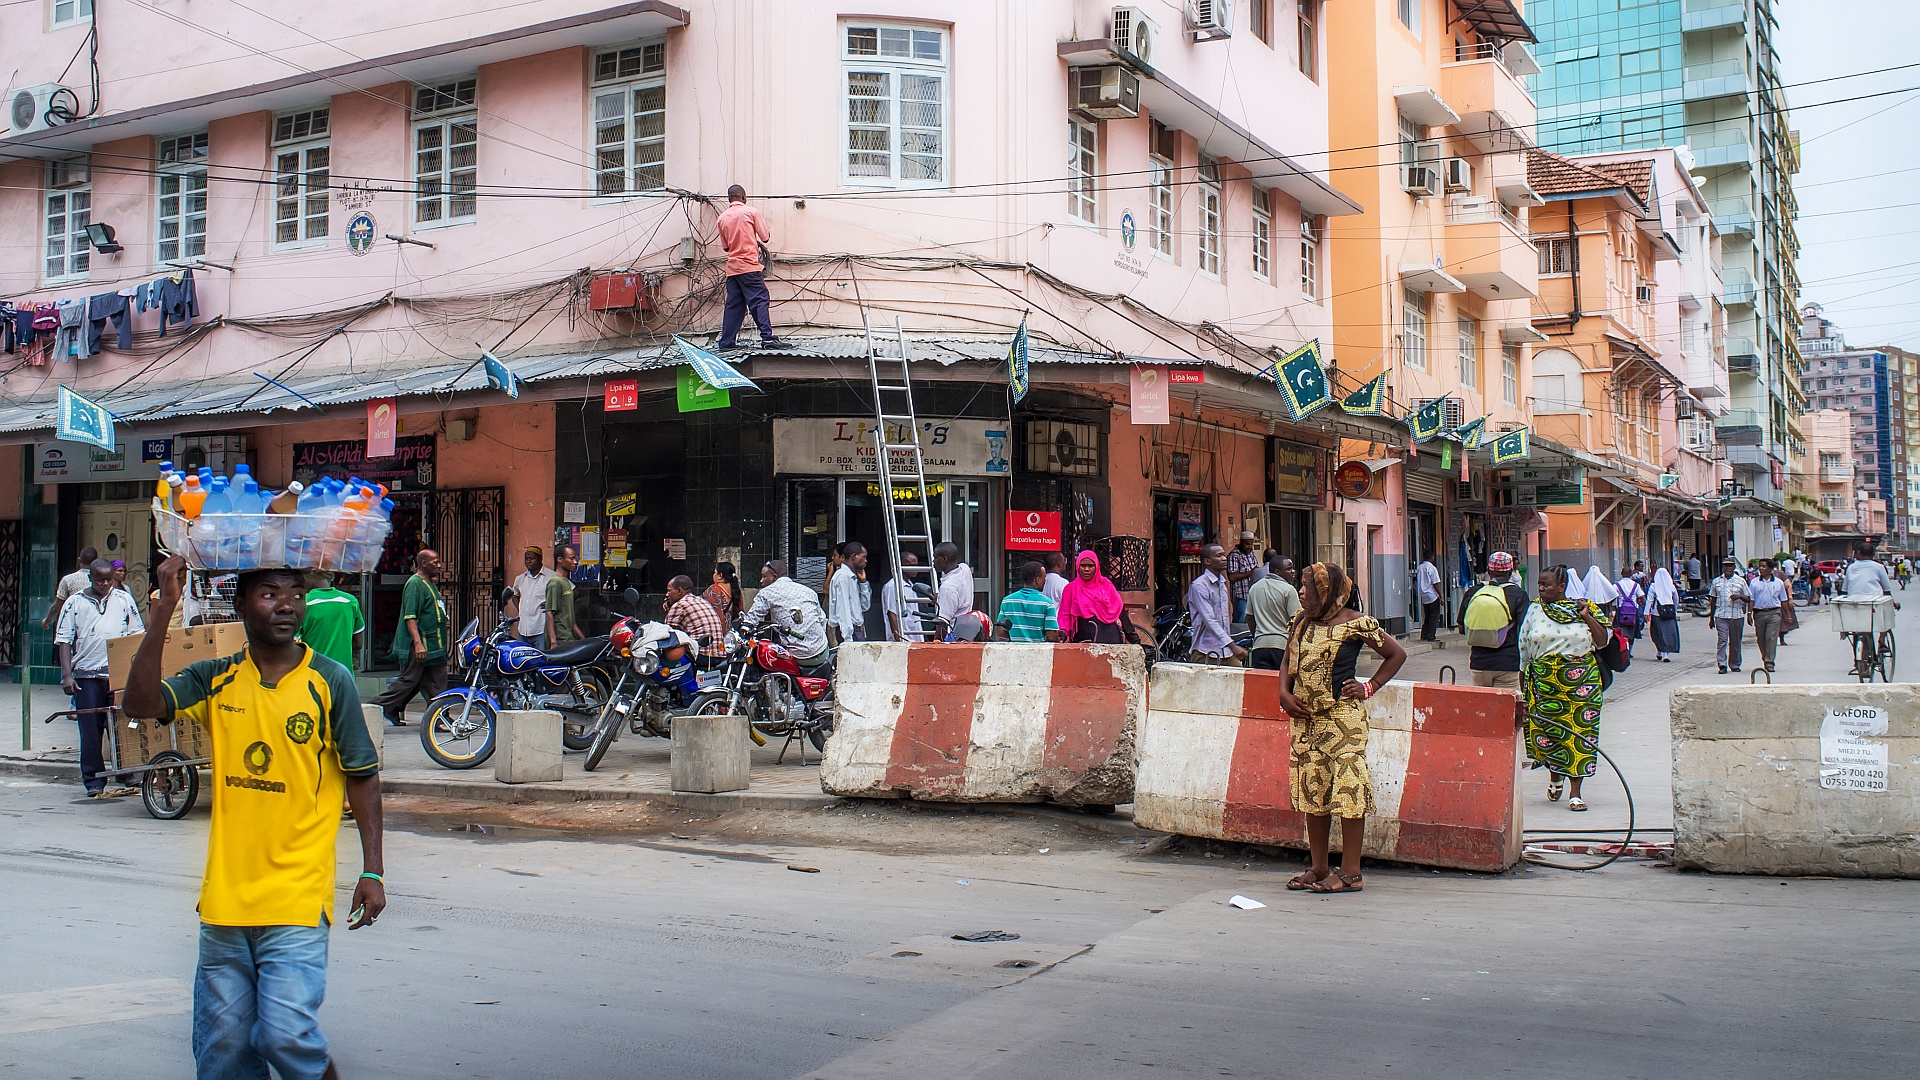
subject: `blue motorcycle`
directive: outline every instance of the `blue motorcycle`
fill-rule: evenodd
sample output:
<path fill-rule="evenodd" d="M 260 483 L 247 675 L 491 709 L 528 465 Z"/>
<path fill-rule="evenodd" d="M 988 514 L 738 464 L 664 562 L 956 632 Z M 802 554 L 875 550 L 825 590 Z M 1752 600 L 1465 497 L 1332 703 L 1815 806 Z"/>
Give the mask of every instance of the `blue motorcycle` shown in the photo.
<path fill-rule="evenodd" d="M 484 639 L 479 636 L 477 618 L 464 628 L 454 652 L 461 679 L 430 701 L 421 723 L 421 741 L 426 754 L 441 767 L 469 770 L 486 762 L 494 752 L 497 715 L 502 710 L 551 710 L 563 715 L 563 741 L 569 750 L 584 750 L 591 744 L 595 724 L 610 695 L 613 679 L 605 662 L 609 652 L 609 637 L 600 635 L 568 643 L 550 652 L 521 641 L 511 632 L 515 621 L 503 611 L 496 629 Z"/>

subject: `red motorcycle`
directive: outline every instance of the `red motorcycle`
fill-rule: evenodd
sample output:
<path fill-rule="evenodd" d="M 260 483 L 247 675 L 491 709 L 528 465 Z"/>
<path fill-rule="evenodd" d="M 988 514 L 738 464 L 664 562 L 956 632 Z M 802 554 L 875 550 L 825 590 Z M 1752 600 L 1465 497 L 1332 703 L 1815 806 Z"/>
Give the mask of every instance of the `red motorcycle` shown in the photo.
<path fill-rule="evenodd" d="M 690 710 L 693 715 L 739 715 L 748 718 L 749 733 L 756 745 L 765 745 L 769 738 L 783 739 L 782 760 L 787 745 L 803 737 L 822 752 L 833 727 L 833 668 L 830 660 L 814 668 L 803 669 L 791 652 L 777 640 L 778 630 L 766 626 L 751 632 L 730 631 L 717 651 L 722 656 L 723 678 L 699 692 Z"/>

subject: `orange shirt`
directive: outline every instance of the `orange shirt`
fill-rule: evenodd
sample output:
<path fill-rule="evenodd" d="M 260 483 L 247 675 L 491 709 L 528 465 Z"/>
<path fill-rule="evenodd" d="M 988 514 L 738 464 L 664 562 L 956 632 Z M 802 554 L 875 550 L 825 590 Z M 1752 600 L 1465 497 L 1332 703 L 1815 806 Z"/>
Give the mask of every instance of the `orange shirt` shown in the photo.
<path fill-rule="evenodd" d="M 726 276 L 764 271 L 758 256 L 758 244 L 770 241 L 770 233 L 762 215 L 756 210 L 743 203 L 733 203 L 719 215 L 717 224 L 718 232 L 727 252 Z"/>

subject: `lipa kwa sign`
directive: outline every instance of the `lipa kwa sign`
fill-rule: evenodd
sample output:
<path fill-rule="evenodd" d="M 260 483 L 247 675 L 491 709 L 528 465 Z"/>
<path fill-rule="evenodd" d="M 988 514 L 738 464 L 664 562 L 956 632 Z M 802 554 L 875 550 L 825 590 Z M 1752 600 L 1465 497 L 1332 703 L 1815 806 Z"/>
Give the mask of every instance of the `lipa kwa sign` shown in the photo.
<path fill-rule="evenodd" d="M 788 475 L 868 476 L 877 475 L 875 423 L 872 419 L 819 418 L 788 418 L 773 421 L 775 472 Z M 959 476 L 986 477 L 1011 475 L 1007 427 L 1003 422 L 961 419 L 949 420 L 924 419 L 920 422 L 919 443 L 927 476 Z M 911 472 L 910 457 L 896 452 L 892 466 L 896 473 Z M 897 429 L 890 433 L 889 441 L 898 444 L 910 441 L 908 433 Z"/>

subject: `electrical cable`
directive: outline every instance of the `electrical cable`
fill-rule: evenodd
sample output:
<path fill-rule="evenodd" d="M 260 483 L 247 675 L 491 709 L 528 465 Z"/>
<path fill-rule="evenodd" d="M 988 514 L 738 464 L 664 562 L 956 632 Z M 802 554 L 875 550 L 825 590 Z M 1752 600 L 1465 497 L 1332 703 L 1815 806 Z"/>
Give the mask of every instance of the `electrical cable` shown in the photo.
<path fill-rule="evenodd" d="M 1575 866 L 1550 861 L 1533 852 L 1525 852 L 1522 858 L 1533 865 L 1578 872 L 1589 872 L 1601 869 L 1625 856 L 1635 831 L 1635 810 L 1630 787 L 1616 762 L 1602 749 L 1596 746 L 1595 750 L 1612 768 L 1621 782 L 1626 799 L 1629 818 L 1624 836 L 1614 853 L 1598 863 L 1588 866 Z"/>

